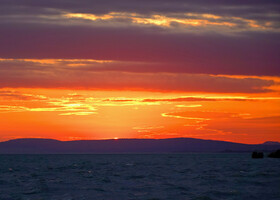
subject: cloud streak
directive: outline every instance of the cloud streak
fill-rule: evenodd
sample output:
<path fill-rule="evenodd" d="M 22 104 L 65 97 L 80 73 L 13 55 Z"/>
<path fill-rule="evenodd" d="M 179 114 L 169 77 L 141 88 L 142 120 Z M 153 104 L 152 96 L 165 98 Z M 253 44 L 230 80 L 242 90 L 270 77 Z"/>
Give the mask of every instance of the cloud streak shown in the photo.
<path fill-rule="evenodd" d="M 267 87 L 274 85 L 274 81 L 255 78 L 234 78 L 218 76 L 196 74 L 162 73 L 138 73 L 116 72 L 109 71 L 103 72 L 85 71 L 75 67 L 51 67 L 43 65 L 41 66 L 28 66 L 24 67 L 18 66 L 8 67 L 4 65 L 0 65 L 0 88 L 17 88 L 21 87 L 32 88 L 60 88 L 98 90 L 133 90 L 171 92 L 194 92 L 227 93 L 254 93 L 271 92 Z"/>
<path fill-rule="evenodd" d="M 153 26 L 170 29 L 181 32 L 182 31 L 196 31 L 191 27 L 194 27 L 202 31 L 221 31 L 226 33 L 233 32 L 247 31 L 251 30 L 255 30 L 266 31 L 264 30 L 278 31 L 277 27 L 273 27 L 270 21 L 260 23 L 256 20 L 251 19 L 247 19 L 240 17 L 227 17 L 216 15 L 204 13 L 200 14 L 196 13 L 179 13 L 174 16 L 174 14 L 170 16 L 164 14 L 142 15 L 137 13 L 119 12 L 111 12 L 103 15 L 98 15 L 87 13 L 70 13 L 64 14 L 61 16 L 70 19 L 79 19 L 92 21 L 97 23 L 97 25 L 113 26 L 114 23 L 120 26 L 142 25 Z"/>

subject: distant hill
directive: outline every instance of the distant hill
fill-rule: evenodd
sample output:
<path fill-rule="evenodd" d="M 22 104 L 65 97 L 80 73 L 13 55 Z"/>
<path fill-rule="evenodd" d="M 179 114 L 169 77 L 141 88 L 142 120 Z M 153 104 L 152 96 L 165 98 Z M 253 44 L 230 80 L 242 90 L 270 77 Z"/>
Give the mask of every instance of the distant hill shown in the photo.
<path fill-rule="evenodd" d="M 280 143 L 275 141 L 267 141 L 262 144 L 264 145 L 280 145 Z"/>
<path fill-rule="evenodd" d="M 88 140 L 66 141 L 61 141 L 49 139 L 17 139 L 4 142 L 0 142 L 0 154 L 68 154 L 75 153 L 73 154 L 96 153 L 173 153 L 196 152 L 249 152 L 257 150 L 260 151 L 272 151 L 280 149 L 280 144 L 272 145 L 264 143 L 265 144 L 253 145 L 211 140 L 206 140 L 190 138 L 173 138 L 171 139 L 129 139 L 107 140 Z"/>

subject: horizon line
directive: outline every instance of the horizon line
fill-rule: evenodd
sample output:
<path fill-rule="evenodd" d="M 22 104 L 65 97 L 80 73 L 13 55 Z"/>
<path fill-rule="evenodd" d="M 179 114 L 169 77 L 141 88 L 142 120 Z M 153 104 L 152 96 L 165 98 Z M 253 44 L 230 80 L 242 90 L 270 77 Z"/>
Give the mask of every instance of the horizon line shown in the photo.
<path fill-rule="evenodd" d="M 5 142 L 7 142 L 17 140 L 29 140 L 33 139 L 40 140 L 52 140 L 62 142 L 66 142 L 83 141 L 99 141 L 116 140 L 114 141 L 121 140 L 160 140 L 177 139 L 192 139 L 210 141 L 215 141 L 233 143 L 239 144 L 254 145 L 258 145 L 263 144 L 267 142 L 276 142 L 280 144 L 280 141 L 266 141 L 262 143 L 252 144 L 236 142 L 229 141 L 223 140 L 205 139 L 196 138 L 188 137 L 182 137 L 164 138 L 111 138 L 93 139 L 85 139 L 67 140 L 62 140 L 50 138 L 37 137 L 35 138 L 29 137 L 31 138 L 18 138 L 1 141 L 0 142 L 0 143 Z"/>

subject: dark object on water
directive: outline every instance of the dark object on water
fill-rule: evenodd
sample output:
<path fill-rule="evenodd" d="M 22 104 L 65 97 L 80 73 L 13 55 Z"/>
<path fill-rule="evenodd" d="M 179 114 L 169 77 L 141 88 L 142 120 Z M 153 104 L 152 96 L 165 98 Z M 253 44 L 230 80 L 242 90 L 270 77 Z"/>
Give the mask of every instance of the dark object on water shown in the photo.
<path fill-rule="evenodd" d="M 276 151 L 269 154 L 268 157 L 273 158 L 280 158 L 280 149 Z"/>
<path fill-rule="evenodd" d="M 263 152 L 256 152 L 256 151 L 252 153 L 252 158 L 263 158 L 264 156 Z"/>

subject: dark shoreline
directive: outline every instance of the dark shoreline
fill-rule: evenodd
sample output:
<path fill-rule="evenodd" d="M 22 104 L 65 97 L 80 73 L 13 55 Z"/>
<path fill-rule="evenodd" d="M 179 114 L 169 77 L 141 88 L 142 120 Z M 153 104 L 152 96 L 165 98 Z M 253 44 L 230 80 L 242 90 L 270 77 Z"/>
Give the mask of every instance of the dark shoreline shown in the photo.
<path fill-rule="evenodd" d="M 67 141 L 62 141 L 47 139 L 22 139 L 12 140 L 4 142 L 0 142 L 0 154 L 164 154 L 201 153 L 250 153 L 254 151 L 260 151 L 269 153 L 280 149 L 280 145 L 255 144 L 257 145 L 211 140 L 206 140 L 191 138 L 172 138 L 170 139 L 129 139 L 107 140 L 89 140 Z"/>

